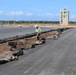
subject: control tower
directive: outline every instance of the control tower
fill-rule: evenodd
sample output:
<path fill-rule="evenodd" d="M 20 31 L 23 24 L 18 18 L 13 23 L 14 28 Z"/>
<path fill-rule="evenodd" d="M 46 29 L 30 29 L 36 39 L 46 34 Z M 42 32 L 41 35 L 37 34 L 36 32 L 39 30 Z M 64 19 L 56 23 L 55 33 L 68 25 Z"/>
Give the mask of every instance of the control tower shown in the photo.
<path fill-rule="evenodd" d="M 68 25 L 69 19 L 69 10 L 65 9 L 64 9 L 60 11 L 60 25 Z"/>

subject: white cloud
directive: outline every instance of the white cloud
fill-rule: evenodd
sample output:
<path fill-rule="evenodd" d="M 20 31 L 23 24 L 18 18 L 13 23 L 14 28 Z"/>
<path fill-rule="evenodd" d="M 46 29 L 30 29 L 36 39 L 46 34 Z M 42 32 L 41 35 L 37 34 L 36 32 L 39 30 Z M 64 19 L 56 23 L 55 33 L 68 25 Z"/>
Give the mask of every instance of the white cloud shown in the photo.
<path fill-rule="evenodd" d="M 11 11 L 13 12 L 8 12 L 7 14 L 12 16 L 16 15 L 14 16 L 22 16 L 24 13 L 21 11 Z"/>
<path fill-rule="evenodd" d="M 34 14 L 27 12 L 29 13 L 26 13 L 22 11 L 14 11 L 8 12 L 0 11 L 0 15 L 11 16 L 24 16 L 28 17 L 33 16 L 43 17 L 43 18 L 47 17 L 54 18 L 59 16 L 59 14 L 46 13 L 38 14 Z M 76 16 L 72 15 L 71 18 L 75 18 Z"/>
<path fill-rule="evenodd" d="M 34 14 L 30 13 L 26 13 L 21 11 L 11 11 L 13 12 L 8 12 L 7 15 L 14 16 L 32 16 Z"/>
<path fill-rule="evenodd" d="M 23 12 L 23 11 L 10 11 L 10 12 L 0 11 L 0 15 L 5 16 L 5 17 L 14 17 L 14 16 L 19 18 L 19 17 L 21 18 L 22 17 L 22 18 L 29 18 L 29 17 L 31 18 L 32 16 L 33 18 L 39 18 L 40 19 L 41 18 L 41 19 L 50 18 L 52 19 L 52 18 L 58 18 L 59 17 L 59 14 L 52 14 L 52 13 L 41 13 L 41 14 L 34 14 L 34 13 L 30 13 L 30 12 Z M 72 17 L 73 17 L 73 16 Z M 39 17 L 40 17 L 40 18 Z"/>
<path fill-rule="evenodd" d="M 39 17 L 52 17 L 50 18 L 58 17 L 60 15 L 58 14 L 54 14 L 48 13 L 44 13 L 42 14 L 38 14 Z"/>
<path fill-rule="evenodd" d="M 34 14 L 30 13 L 25 13 L 25 16 L 32 16 Z"/>

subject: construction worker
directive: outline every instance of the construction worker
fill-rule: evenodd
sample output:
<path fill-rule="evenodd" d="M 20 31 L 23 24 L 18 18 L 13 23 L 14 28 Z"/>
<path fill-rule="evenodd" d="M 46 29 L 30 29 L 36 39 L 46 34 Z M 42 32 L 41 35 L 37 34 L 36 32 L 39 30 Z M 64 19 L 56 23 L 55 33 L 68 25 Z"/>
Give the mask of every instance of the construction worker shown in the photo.
<path fill-rule="evenodd" d="M 39 42 L 40 38 L 41 30 L 39 26 L 37 24 L 35 26 L 37 35 L 37 39 Z"/>

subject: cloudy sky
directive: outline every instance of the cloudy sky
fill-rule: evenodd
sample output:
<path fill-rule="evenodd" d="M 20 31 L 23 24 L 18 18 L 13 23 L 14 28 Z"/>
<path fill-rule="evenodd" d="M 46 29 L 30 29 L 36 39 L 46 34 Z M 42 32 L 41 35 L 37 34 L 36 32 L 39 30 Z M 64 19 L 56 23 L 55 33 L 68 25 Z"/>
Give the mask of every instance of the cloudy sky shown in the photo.
<path fill-rule="evenodd" d="M 0 20 L 12 20 L 16 19 L 17 20 L 42 20 L 55 21 L 59 21 L 59 18 L 60 10 L 65 8 L 69 10 L 70 10 L 70 21 L 76 21 L 76 9 L 75 11 L 76 4 L 76 0 L 0 0 Z"/>

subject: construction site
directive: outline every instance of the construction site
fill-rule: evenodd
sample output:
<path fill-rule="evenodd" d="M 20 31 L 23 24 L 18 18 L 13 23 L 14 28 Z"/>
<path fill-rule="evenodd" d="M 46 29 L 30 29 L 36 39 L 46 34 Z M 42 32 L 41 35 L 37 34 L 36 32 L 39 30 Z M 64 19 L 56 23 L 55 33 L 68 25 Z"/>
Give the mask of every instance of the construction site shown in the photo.
<path fill-rule="evenodd" d="M 60 10 L 60 18 L 59 22 L 55 23 L 36 23 L 36 25 L 37 27 L 34 27 L 35 23 L 23 24 L 18 24 L 14 22 L 14 24 L 1 24 L 0 31 L 1 35 L 0 40 L 0 75 L 76 75 L 76 42 L 76 25 L 74 24 L 69 23 L 69 15 L 70 11 L 66 9 L 62 9 L 64 10 Z M 41 29 L 38 33 L 37 31 L 39 30 L 33 31 L 38 27 L 42 28 Z"/>

